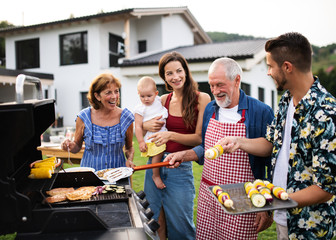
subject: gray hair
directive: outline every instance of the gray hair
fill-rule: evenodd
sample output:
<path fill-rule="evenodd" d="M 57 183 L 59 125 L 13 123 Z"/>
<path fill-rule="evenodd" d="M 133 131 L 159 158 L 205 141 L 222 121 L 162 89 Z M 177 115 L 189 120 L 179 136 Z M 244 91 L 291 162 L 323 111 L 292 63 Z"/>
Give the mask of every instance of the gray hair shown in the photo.
<path fill-rule="evenodd" d="M 212 73 L 216 68 L 220 67 L 224 68 L 225 73 L 226 77 L 227 78 L 232 81 L 238 76 L 236 75 L 240 75 L 241 80 L 242 78 L 242 69 L 238 63 L 234 60 L 230 58 L 224 57 L 223 57 L 215 60 L 210 66 L 208 72 L 208 74 Z"/>

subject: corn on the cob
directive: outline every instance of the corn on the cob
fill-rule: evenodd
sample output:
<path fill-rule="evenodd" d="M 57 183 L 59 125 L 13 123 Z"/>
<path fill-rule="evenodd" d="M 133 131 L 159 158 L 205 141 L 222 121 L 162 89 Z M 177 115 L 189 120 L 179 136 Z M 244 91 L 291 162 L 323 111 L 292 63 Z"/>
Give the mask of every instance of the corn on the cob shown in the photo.
<path fill-rule="evenodd" d="M 221 155 L 222 155 L 224 151 L 222 146 L 220 145 L 216 145 L 206 150 L 205 155 L 206 158 L 210 160 L 216 159 L 217 158 Z"/>
<path fill-rule="evenodd" d="M 30 165 L 31 169 L 30 174 L 28 177 L 32 179 L 36 179 L 51 178 L 53 173 L 54 173 L 55 168 L 59 166 L 61 163 L 61 161 L 60 160 L 56 160 L 56 157 L 50 157 L 52 158 L 47 158 L 43 160 L 39 160 L 34 162 Z"/>

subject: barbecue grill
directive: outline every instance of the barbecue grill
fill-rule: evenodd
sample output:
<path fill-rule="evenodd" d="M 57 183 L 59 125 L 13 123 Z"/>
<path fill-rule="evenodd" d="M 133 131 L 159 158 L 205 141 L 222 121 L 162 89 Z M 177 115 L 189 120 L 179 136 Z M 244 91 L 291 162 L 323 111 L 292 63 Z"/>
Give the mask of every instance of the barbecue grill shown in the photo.
<path fill-rule="evenodd" d="M 54 99 L 42 99 L 41 85 L 39 79 L 23 75 L 18 75 L 16 85 L 16 102 L 0 104 L 0 125 L 1 140 L 0 148 L 1 152 L 0 185 L 0 235 L 17 232 L 17 239 L 133 239 L 158 239 L 157 233 L 158 223 L 152 218 L 153 214 L 143 192 L 135 193 L 131 188 L 129 179 L 118 180 L 117 184 L 125 187 L 125 193 L 119 193 L 113 192 L 92 197 L 88 200 L 62 202 L 50 204 L 46 202 L 46 191 L 59 187 L 101 186 L 105 183 L 92 172 L 72 172 L 66 173 L 57 168 L 51 179 L 28 179 L 31 163 L 42 158 L 42 153 L 36 149 L 41 143 L 41 135 L 55 120 Z M 31 100 L 23 100 L 23 86 L 25 82 L 35 84 L 37 91 L 37 99 Z"/>

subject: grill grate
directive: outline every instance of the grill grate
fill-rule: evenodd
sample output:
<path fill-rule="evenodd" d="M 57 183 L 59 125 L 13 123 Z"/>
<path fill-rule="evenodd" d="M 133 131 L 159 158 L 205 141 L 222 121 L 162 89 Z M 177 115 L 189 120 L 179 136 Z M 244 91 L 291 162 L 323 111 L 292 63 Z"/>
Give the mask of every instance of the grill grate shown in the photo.
<path fill-rule="evenodd" d="M 106 193 L 93 196 L 89 199 L 73 201 L 66 201 L 49 204 L 52 206 L 60 206 L 75 205 L 82 204 L 95 203 L 93 204 L 99 203 L 112 202 L 127 201 L 128 199 L 128 197 L 126 193 L 122 193 L 108 192 L 110 193 Z"/>

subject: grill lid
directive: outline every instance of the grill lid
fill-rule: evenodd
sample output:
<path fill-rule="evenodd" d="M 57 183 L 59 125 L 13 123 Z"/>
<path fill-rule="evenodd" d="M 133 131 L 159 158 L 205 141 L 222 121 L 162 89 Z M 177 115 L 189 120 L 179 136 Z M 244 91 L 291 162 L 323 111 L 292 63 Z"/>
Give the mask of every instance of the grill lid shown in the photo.
<path fill-rule="evenodd" d="M 27 179 L 30 170 L 29 165 L 32 162 L 42 158 L 41 152 L 37 150 L 37 146 L 41 145 L 40 135 L 55 121 L 55 114 L 54 99 L 43 100 L 40 99 L 36 100 L 31 100 L 20 103 L 8 103 L 0 104 L 0 150 L 1 154 L 0 183 L 0 232 L 9 233 L 16 231 L 17 223 L 21 221 L 23 217 L 31 216 L 31 212 L 30 201 L 28 197 L 18 191 L 18 187 L 23 188 L 28 183 Z"/>

